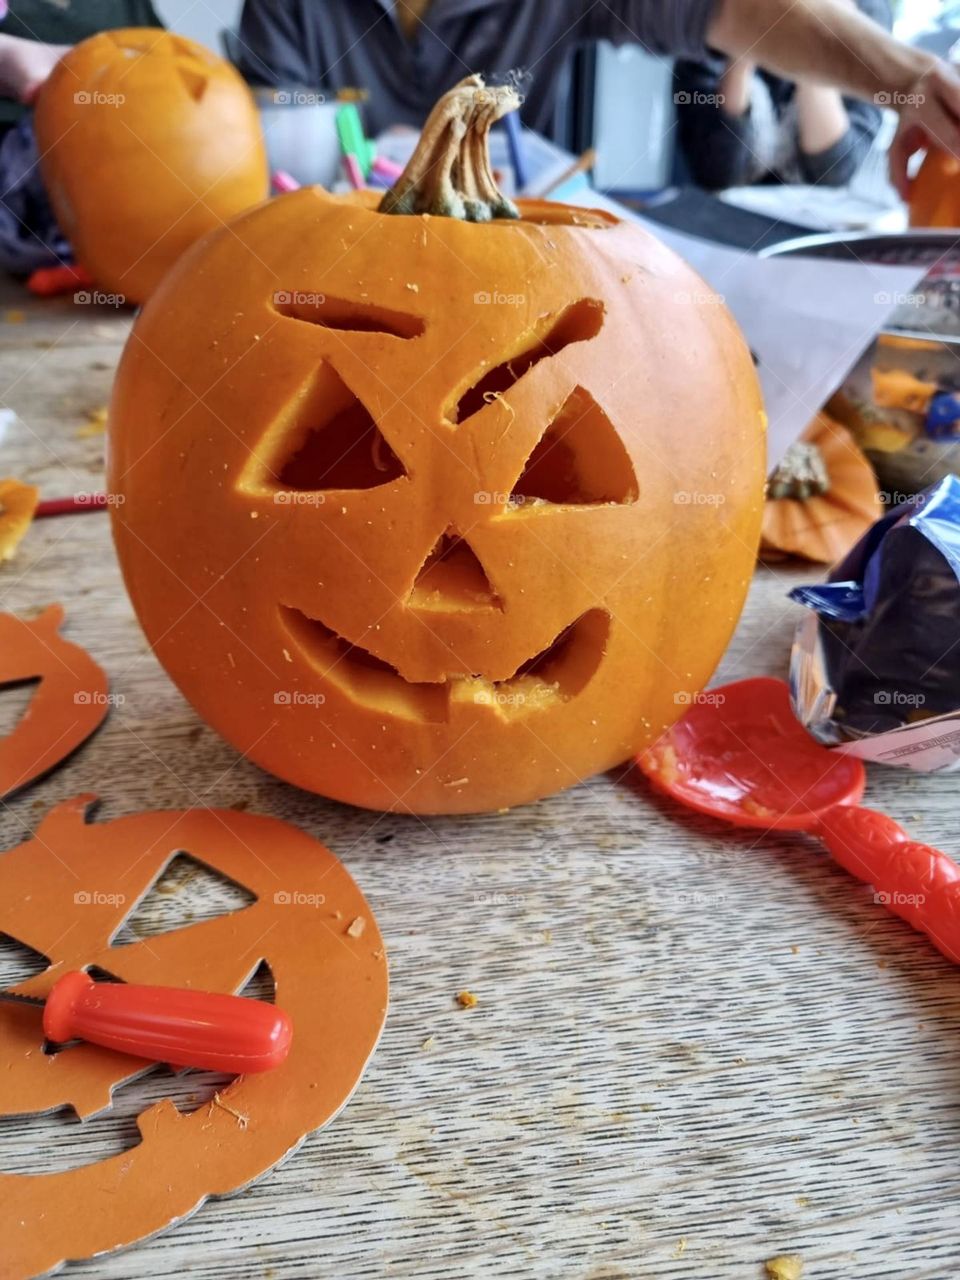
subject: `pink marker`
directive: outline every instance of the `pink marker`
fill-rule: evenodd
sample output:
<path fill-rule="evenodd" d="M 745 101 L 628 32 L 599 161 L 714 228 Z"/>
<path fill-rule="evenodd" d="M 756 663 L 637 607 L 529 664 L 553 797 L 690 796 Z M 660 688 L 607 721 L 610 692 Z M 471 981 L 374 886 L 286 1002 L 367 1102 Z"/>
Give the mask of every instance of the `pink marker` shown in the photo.
<path fill-rule="evenodd" d="M 347 153 L 342 157 L 348 178 L 352 187 L 359 190 L 366 188 L 366 183 L 359 162 L 353 154 Z"/>
<path fill-rule="evenodd" d="M 279 193 L 285 193 L 299 190 L 301 185 L 294 177 L 284 170 L 277 170 L 272 174 L 271 179 L 274 189 Z"/>
<path fill-rule="evenodd" d="M 388 179 L 391 184 L 402 175 L 404 171 L 402 166 L 382 156 L 377 156 L 373 161 L 371 167 L 372 171 L 383 178 Z"/>

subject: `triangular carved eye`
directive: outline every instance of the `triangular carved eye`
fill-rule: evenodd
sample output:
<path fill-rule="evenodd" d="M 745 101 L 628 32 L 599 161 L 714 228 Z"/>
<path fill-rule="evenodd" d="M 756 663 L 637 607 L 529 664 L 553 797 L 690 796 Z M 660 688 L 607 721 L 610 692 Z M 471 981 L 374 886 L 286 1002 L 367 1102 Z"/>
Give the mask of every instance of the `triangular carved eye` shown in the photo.
<path fill-rule="evenodd" d="M 634 503 L 638 497 L 638 485 L 632 462 L 615 428 L 600 406 L 585 388 L 577 387 L 568 398 L 541 438 L 528 459 L 510 497 L 518 505 L 533 500 L 568 505 Z"/>
<path fill-rule="evenodd" d="M 460 611 L 469 609 L 502 608 L 502 604 L 478 558 L 469 543 L 451 528 L 441 536 L 419 571 L 409 598 L 409 604 L 415 608 Z"/>
<path fill-rule="evenodd" d="M 393 482 L 406 474 L 405 469 L 364 405 L 329 365 L 323 365 L 293 409 L 274 425 L 257 451 L 255 462 L 259 481 L 278 491 L 365 490 Z"/>
<path fill-rule="evenodd" d="M 180 77 L 190 95 L 194 100 L 199 101 L 203 96 L 209 82 L 209 77 L 203 70 L 197 69 L 196 65 L 181 63 L 176 67 Z"/>

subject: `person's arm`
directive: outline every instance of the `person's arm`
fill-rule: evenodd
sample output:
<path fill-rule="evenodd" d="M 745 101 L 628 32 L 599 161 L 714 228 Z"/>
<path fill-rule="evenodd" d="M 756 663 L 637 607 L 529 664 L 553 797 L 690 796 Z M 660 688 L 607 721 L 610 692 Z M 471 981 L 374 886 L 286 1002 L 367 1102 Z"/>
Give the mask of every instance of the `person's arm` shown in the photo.
<path fill-rule="evenodd" d="M 743 58 L 728 62 L 720 78 L 719 84 L 720 106 L 727 118 L 740 118 L 747 114 L 750 107 L 752 89 L 757 66 L 751 59 Z"/>
<path fill-rule="evenodd" d="M 30 103 L 59 60 L 68 50 L 69 46 L 49 44 L 0 33 L 0 97 L 10 98 L 22 103 Z"/>
<path fill-rule="evenodd" d="M 818 150 L 808 150 L 801 147 L 798 156 L 803 180 L 808 183 L 829 186 L 844 186 L 852 180 L 869 152 L 880 127 L 881 113 L 879 109 L 861 101 L 847 98 L 841 99 L 846 125 L 844 132 L 833 144 Z"/>
<path fill-rule="evenodd" d="M 693 180 L 700 187 L 710 191 L 752 183 L 762 174 L 762 167 L 755 159 L 755 133 L 750 111 L 750 93 L 754 69 L 738 63 L 731 83 L 729 67 L 718 75 L 716 66 L 708 63 L 680 59 L 675 62 L 673 83 L 679 144 Z"/>
<path fill-rule="evenodd" d="M 815 156 L 835 148 L 849 132 L 850 121 L 842 95 L 838 90 L 820 85 L 801 83 L 795 88 L 799 149 L 802 156 Z"/>
<path fill-rule="evenodd" d="M 789 79 L 832 86 L 865 100 L 897 109 L 902 121 L 890 155 L 891 175 L 902 195 L 908 194 L 907 162 L 911 155 L 931 142 L 956 155 L 960 155 L 960 76 L 947 64 L 924 51 L 904 45 L 843 0 L 718 0 L 706 32 L 707 42 L 734 58 L 749 56 L 768 69 Z"/>

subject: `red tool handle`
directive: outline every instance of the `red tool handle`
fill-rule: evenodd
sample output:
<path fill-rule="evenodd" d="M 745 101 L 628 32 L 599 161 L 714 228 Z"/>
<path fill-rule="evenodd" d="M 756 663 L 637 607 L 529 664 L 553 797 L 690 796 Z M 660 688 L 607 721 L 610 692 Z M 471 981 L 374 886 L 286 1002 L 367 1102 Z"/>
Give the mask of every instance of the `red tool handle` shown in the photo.
<path fill-rule="evenodd" d="M 280 1065 L 288 1054 L 293 1030 L 288 1015 L 271 1004 L 253 999 L 174 988 L 93 981 L 85 972 L 72 972 L 59 979 L 48 996 L 43 1015 L 43 1031 L 49 1040 L 62 1043 L 78 1038 L 119 1052 L 177 1066 L 211 1069 L 240 1074 L 265 1071 Z"/>
<path fill-rule="evenodd" d="M 960 867 L 952 858 L 930 846 L 914 842 L 898 824 L 885 815 L 857 805 L 838 805 L 821 814 L 816 833 L 824 840 L 835 860 L 852 874 L 874 886 L 877 901 L 927 935 L 938 949 L 954 963 L 960 963 Z"/>
<path fill-rule="evenodd" d="M 28 278 L 27 287 L 31 293 L 43 297 L 53 296 L 74 291 L 93 284 L 93 279 L 85 269 L 76 265 L 59 265 L 59 266 L 35 269 Z"/>

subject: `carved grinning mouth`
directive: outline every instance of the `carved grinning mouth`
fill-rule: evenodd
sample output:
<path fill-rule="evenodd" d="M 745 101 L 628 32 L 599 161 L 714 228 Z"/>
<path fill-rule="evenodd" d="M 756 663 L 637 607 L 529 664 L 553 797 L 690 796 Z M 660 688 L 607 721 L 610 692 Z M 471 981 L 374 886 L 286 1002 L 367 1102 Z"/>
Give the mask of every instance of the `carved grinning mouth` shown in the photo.
<path fill-rule="evenodd" d="M 589 683 L 599 666 L 608 642 L 610 619 L 606 611 L 595 607 L 564 628 L 544 650 L 525 661 L 510 678 L 494 682 L 480 675 L 452 675 L 439 682 L 410 682 L 394 668 L 359 645 L 351 644 L 321 622 L 292 607 L 280 606 L 281 619 L 295 643 L 321 677 L 357 706 L 400 719 L 424 723 L 445 723 L 454 704 L 485 706 L 507 720 L 528 712 L 555 707 L 574 698 Z"/>

